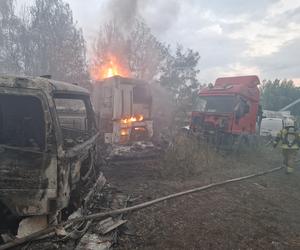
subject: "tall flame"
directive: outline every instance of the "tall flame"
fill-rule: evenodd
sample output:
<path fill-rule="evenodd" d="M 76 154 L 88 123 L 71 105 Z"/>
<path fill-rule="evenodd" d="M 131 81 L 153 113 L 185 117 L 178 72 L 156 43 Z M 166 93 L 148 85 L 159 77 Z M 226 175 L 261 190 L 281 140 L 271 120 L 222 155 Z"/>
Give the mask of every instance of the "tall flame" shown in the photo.
<path fill-rule="evenodd" d="M 90 71 L 90 72 L 92 79 L 97 80 L 102 80 L 102 79 L 118 75 L 121 76 L 126 77 L 130 76 L 130 71 L 123 65 L 121 63 L 117 58 L 116 56 L 110 55 L 106 58 L 108 59 L 106 63 L 99 65 L 95 65 Z"/>

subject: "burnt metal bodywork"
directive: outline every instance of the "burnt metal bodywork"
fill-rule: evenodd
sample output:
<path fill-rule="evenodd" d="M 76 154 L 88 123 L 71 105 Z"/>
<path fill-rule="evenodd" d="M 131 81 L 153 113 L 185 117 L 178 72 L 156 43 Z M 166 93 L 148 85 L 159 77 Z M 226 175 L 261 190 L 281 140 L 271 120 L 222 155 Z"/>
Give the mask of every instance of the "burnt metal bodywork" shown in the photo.
<path fill-rule="evenodd" d="M 95 124 L 94 115 L 87 90 L 74 85 L 43 78 L 4 76 L 0 76 L 0 131 L 0 176 L 0 208 L 5 209 L 14 216 L 48 215 L 54 214 L 68 206 L 72 190 L 75 190 L 81 178 L 90 172 L 96 159 L 98 133 Z M 60 123 L 55 103 L 54 98 L 80 99 L 86 106 L 86 120 L 87 128 L 85 137 L 70 145 L 65 141 L 74 141 L 69 133 L 68 139 L 64 137 L 63 129 Z M 17 120 L 7 116 L 16 114 L 17 110 L 10 109 L 10 107 L 18 106 L 12 103 L 8 106 L 9 101 L 16 97 L 30 98 L 40 105 L 39 111 L 42 116 L 41 120 L 22 115 L 22 133 L 11 131 L 10 126 L 6 124 L 8 119 L 16 129 Z M 23 135 L 14 141 L 6 139 L 5 134 L 13 132 L 16 136 Z M 1 107 L 8 115 L 1 113 Z M 38 127 L 41 133 L 37 136 Z M 35 113 L 31 111 L 31 117 Z M 23 106 L 19 103 L 19 108 Z M 33 108 L 38 105 L 33 104 Z"/>

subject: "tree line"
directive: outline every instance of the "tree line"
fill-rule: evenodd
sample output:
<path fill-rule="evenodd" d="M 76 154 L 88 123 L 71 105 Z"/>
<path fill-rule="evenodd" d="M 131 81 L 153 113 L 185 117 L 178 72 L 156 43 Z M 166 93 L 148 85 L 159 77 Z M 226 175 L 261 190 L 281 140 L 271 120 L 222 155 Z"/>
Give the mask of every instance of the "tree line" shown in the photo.
<path fill-rule="evenodd" d="M 62 80 L 72 82 L 80 82 L 87 79 L 87 66 L 85 46 L 85 42 L 81 30 L 74 21 L 72 16 L 72 12 L 69 5 L 59 0 L 36 0 L 33 6 L 25 7 L 20 17 L 16 15 L 14 1 L 8 0 L 2 0 L 0 3 L 0 73 L 6 73 L 21 74 L 37 76 L 47 74 L 51 74 L 54 79 Z"/>
<path fill-rule="evenodd" d="M 137 19 L 130 33 L 124 34 L 113 21 L 107 23 L 101 26 L 93 50 L 93 56 L 88 63 L 86 52 L 86 45 L 82 31 L 74 20 L 70 6 L 62 0 L 36 0 L 32 6 L 26 7 L 20 15 L 16 16 L 14 1 L 8 0 L 1 0 L 0 5 L 0 73 L 22 74 L 36 76 L 48 74 L 57 80 L 81 83 L 90 79 L 89 69 L 102 66 L 107 61 L 110 54 L 114 54 L 129 70 L 132 76 L 149 81 L 158 81 L 176 95 L 180 93 L 178 97 L 182 98 L 182 92 L 189 92 L 189 89 L 197 87 L 199 83 L 197 79 L 197 65 L 200 58 L 199 53 L 189 49 L 185 49 L 179 44 L 174 54 L 169 46 L 162 43 L 153 35 L 149 27 L 141 20 Z"/>
<path fill-rule="evenodd" d="M 62 0 L 35 0 L 33 5 L 25 7 L 21 13 L 17 15 L 15 9 L 15 2 L 11 0 L 0 0 L 0 73 L 5 73 L 38 76 L 47 74 L 51 75 L 53 79 L 76 83 L 86 86 L 90 79 L 90 73 L 93 68 L 103 66 L 107 61 L 110 54 L 114 54 L 128 69 L 133 77 L 138 78 L 161 85 L 171 93 L 174 104 L 185 102 L 191 93 L 197 89 L 200 84 L 197 78 L 199 72 L 197 68 L 200 57 L 198 52 L 189 49 L 185 49 L 179 44 L 174 52 L 170 46 L 159 41 L 152 33 L 150 29 L 142 20 L 137 18 L 130 32 L 124 32 L 113 20 L 100 26 L 98 36 L 93 48 L 92 56 L 88 62 L 86 52 L 87 48 L 82 31 L 74 20 L 70 6 Z"/>
<path fill-rule="evenodd" d="M 272 81 L 270 80 L 266 80 L 262 81 L 260 88 L 261 98 L 261 104 L 263 109 L 277 111 L 283 108 L 291 103 L 296 100 L 300 98 L 300 87 L 296 86 L 292 80 L 287 80 L 285 79 L 283 80 L 276 79 Z M 299 104 L 297 104 L 290 109 L 290 110 L 293 115 L 300 116 Z"/>
<path fill-rule="evenodd" d="M 192 100 L 196 95 L 200 85 L 198 78 L 199 71 L 198 64 L 200 57 L 199 52 L 178 45 L 174 51 L 170 46 L 159 41 L 153 34 L 150 29 L 142 20 L 137 18 L 130 32 L 124 33 L 120 27 L 113 21 L 106 23 L 101 26 L 93 48 L 92 58 L 88 61 L 86 53 L 87 46 L 81 29 L 73 18 L 72 10 L 68 4 L 62 0 L 35 0 L 33 4 L 24 8 L 21 14 L 17 15 L 14 0 L 0 0 L 0 73 L 4 73 L 36 76 L 50 74 L 53 79 L 77 83 L 85 86 L 89 84 L 91 70 L 104 65 L 112 52 L 125 65 L 133 77 L 139 78 L 161 86 L 169 92 L 177 114 L 185 114 L 191 107 Z M 268 80 L 263 81 L 261 87 L 261 103 L 264 109 L 278 110 L 296 99 L 300 98 L 300 89 L 290 80 L 276 80 L 272 81 Z M 299 112 L 295 106 L 292 111 L 299 116 Z"/>

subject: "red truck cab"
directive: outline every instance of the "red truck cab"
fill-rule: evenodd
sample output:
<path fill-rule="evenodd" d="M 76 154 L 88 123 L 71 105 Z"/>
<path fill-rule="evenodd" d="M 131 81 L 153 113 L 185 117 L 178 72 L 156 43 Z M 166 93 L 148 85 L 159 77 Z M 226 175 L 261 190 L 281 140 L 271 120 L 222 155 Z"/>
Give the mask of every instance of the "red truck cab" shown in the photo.
<path fill-rule="evenodd" d="M 194 106 L 192 114 L 191 129 L 194 132 L 199 132 L 206 135 L 218 135 L 236 137 L 240 135 L 251 135 L 256 133 L 256 125 L 259 106 L 259 91 L 258 86 L 260 82 L 258 76 L 249 76 L 225 77 L 216 79 L 215 85 L 210 85 L 200 91 Z"/>

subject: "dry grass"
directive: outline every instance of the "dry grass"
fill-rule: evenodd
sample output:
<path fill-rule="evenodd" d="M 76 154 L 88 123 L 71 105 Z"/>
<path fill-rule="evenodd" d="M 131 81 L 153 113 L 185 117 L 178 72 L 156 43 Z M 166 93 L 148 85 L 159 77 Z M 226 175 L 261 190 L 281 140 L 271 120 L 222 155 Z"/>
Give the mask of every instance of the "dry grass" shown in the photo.
<path fill-rule="evenodd" d="M 173 140 L 173 142 L 167 150 L 161 163 L 160 170 L 162 177 L 167 178 L 186 179 L 193 176 L 200 176 L 203 172 L 212 174 L 213 177 L 217 172 L 223 168 L 227 168 L 225 172 L 234 172 L 237 174 L 242 174 L 241 170 L 246 172 L 259 169 L 262 164 L 264 168 L 271 164 L 274 159 L 278 160 L 279 154 L 270 147 L 266 147 L 263 143 L 260 143 L 255 147 L 248 148 L 238 153 L 217 151 L 215 148 L 205 143 L 200 143 L 196 138 L 192 138 L 182 135 L 177 135 Z"/>
<path fill-rule="evenodd" d="M 219 164 L 223 161 L 223 157 L 207 144 L 202 144 L 198 142 L 195 138 L 190 138 L 183 135 L 179 135 L 174 138 L 173 142 L 166 152 L 163 159 L 161 166 L 161 172 L 162 176 L 167 177 L 178 177 L 184 179 L 190 176 L 195 175 L 199 175 L 208 168 L 212 168 L 212 165 Z"/>

